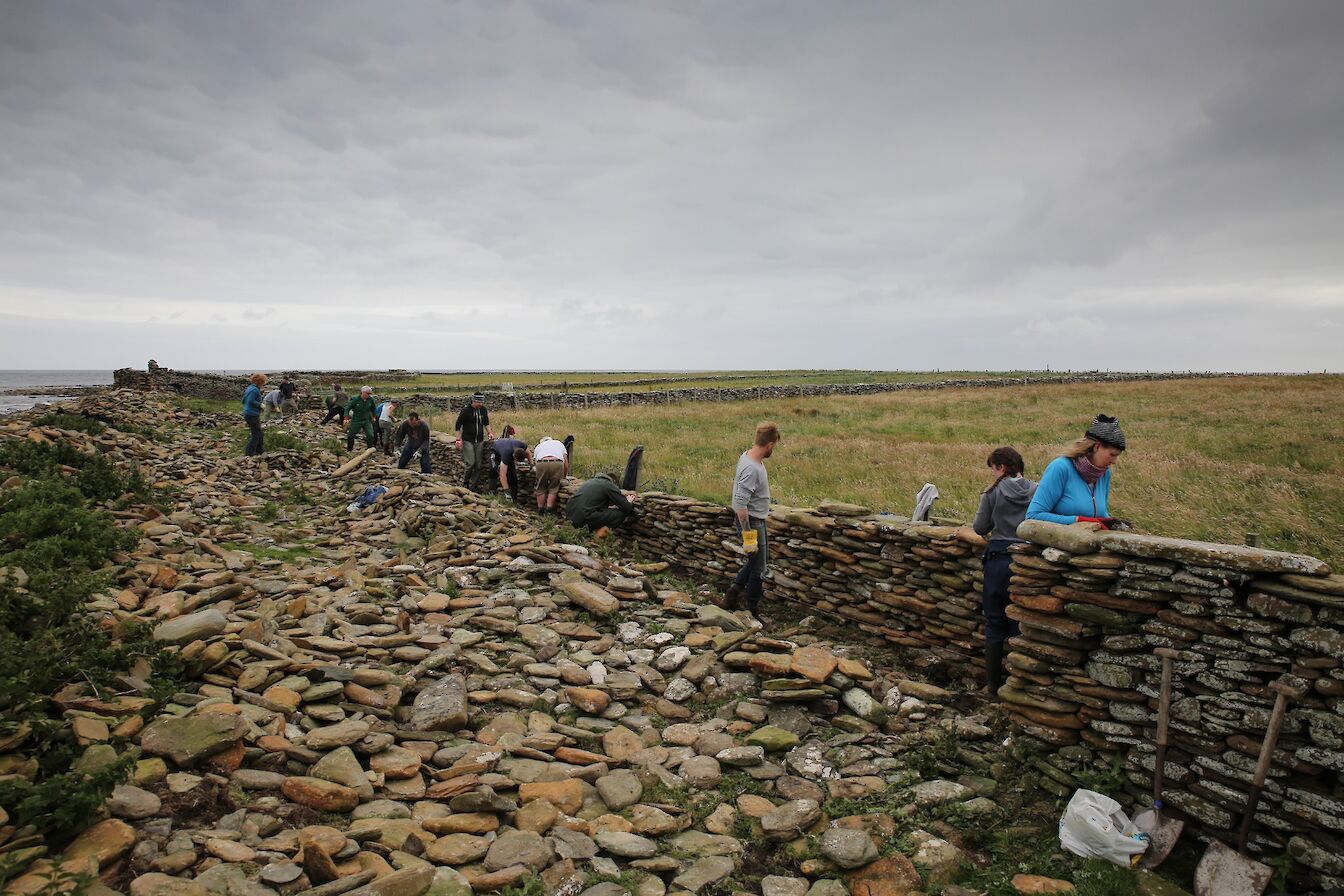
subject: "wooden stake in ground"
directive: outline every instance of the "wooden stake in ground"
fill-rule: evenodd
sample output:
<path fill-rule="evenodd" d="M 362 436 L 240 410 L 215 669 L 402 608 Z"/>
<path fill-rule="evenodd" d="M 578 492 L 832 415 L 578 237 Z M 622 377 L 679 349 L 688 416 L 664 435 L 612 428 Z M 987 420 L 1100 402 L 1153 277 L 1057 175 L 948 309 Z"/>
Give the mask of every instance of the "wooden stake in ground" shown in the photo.
<path fill-rule="evenodd" d="M 376 448 L 367 448 L 347 462 L 336 469 L 332 474 L 332 478 L 339 478 L 349 473 L 358 467 L 362 462 L 375 453 Z"/>

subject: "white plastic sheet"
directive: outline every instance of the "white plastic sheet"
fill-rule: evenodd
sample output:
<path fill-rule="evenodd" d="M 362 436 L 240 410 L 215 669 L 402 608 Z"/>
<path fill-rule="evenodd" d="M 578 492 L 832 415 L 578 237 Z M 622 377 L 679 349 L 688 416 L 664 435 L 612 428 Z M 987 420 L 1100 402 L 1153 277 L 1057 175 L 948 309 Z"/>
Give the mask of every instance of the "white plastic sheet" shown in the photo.
<path fill-rule="evenodd" d="M 1062 846 L 1070 852 L 1083 857 L 1098 858 L 1123 866 L 1135 866 L 1148 846 L 1148 837 L 1137 828 L 1121 809 L 1120 804 L 1105 795 L 1080 788 L 1072 797 L 1059 823 L 1059 837 Z"/>

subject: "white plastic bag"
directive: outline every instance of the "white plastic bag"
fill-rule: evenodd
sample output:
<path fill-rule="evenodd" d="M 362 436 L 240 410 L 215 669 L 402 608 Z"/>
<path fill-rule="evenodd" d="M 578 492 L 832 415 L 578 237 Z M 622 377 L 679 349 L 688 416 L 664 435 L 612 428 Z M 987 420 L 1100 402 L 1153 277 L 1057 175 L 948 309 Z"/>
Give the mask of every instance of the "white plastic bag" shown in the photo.
<path fill-rule="evenodd" d="M 1137 864 L 1148 845 L 1148 837 L 1133 824 L 1116 801 L 1104 795 L 1080 788 L 1071 798 L 1059 823 L 1059 838 L 1062 846 L 1070 852 L 1083 857 L 1104 859 L 1118 865 L 1131 867 Z"/>

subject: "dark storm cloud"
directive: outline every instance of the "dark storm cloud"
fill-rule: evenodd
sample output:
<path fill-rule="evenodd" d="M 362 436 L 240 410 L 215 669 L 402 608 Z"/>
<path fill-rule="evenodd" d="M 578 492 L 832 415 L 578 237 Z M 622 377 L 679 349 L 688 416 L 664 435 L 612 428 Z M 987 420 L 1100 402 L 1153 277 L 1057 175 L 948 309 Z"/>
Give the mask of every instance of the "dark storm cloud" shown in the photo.
<path fill-rule="evenodd" d="M 9 366 L 130 363 L 152 356 L 176 366 L 342 365 L 341 347 L 373 331 L 402 345 L 398 366 L 437 367 L 576 366 L 568 339 L 594 346 L 585 367 L 729 366 L 1318 368 L 1336 365 L 1344 307 L 1344 53 L 1344 8 L 1332 2 L 1092 4 L 479 4 L 30 2 L 5 3 L 0 49 L 0 310 L 18 341 Z"/>

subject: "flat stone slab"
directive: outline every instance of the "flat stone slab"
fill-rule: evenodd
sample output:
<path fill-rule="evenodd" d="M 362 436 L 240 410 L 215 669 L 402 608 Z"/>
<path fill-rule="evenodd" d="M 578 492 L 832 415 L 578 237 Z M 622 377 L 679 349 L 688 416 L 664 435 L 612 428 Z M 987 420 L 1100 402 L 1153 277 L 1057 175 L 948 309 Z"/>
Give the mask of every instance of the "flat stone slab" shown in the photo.
<path fill-rule="evenodd" d="M 1042 520 L 1024 520 L 1017 529 L 1017 536 L 1038 545 L 1055 548 L 1073 554 L 1088 554 L 1095 553 L 1101 549 L 1098 533 L 1084 526 L 1072 525 L 1062 525 Z"/>
<path fill-rule="evenodd" d="M 1330 574 L 1330 567 L 1324 561 L 1305 555 L 1234 545 L 1210 543 L 1174 538 L 1118 532 L 1103 532 L 1096 534 L 1102 549 L 1135 556 L 1173 560 L 1190 564 L 1250 572 L 1289 573 L 1312 576 L 1325 576 Z"/>

